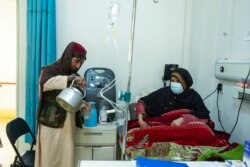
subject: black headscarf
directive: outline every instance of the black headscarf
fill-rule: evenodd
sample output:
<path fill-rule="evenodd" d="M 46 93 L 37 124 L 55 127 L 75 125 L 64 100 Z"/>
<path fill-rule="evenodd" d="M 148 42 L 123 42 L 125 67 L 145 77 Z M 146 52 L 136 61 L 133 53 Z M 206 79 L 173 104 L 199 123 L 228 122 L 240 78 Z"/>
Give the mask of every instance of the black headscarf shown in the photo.
<path fill-rule="evenodd" d="M 158 116 L 170 111 L 181 109 L 190 109 L 192 114 L 199 118 L 205 119 L 209 119 L 209 111 L 206 107 L 202 99 L 198 93 L 193 89 L 190 88 L 191 84 L 192 86 L 193 81 L 191 76 L 187 70 L 182 68 L 177 68 L 177 69 L 173 71 L 172 76 L 176 76 L 184 87 L 184 92 L 178 95 L 173 93 L 168 85 L 168 87 L 166 87 L 162 88 L 146 96 L 141 98 L 140 100 L 144 105 L 146 109 L 147 114 L 151 117 L 153 117 Z"/>

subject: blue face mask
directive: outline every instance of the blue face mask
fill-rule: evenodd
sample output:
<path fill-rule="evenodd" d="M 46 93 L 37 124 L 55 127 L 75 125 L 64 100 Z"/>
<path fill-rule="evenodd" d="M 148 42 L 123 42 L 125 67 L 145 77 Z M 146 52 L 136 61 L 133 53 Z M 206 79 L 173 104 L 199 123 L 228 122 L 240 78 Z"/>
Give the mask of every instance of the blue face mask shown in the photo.
<path fill-rule="evenodd" d="M 179 94 L 183 93 L 184 90 L 181 84 L 182 83 L 175 82 L 171 82 L 170 85 L 170 87 L 173 93 L 175 94 Z"/>

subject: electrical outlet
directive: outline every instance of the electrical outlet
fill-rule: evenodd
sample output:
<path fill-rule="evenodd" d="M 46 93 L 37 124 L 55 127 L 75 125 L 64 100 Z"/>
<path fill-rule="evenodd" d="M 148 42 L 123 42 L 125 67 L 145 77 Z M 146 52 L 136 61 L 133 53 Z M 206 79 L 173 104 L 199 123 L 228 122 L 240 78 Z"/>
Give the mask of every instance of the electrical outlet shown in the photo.
<path fill-rule="evenodd" d="M 219 93 L 223 93 L 223 88 L 222 83 L 218 83 L 217 88 L 217 92 Z"/>

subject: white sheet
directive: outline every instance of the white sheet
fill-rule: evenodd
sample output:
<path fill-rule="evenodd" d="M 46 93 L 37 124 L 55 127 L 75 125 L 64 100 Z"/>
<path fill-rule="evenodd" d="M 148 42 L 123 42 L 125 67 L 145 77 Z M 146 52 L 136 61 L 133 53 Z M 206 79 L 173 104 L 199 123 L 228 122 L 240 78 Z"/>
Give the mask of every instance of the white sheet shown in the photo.
<path fill-rule="evenodd" d="M 136 161 L 101 161 L 93 160 L 91 161 L 81 160 L 78 167 L 112 167 L 136 167 Z M 189 162 L 183 162 L 185 163 L 190 167 L 227 167 L 225 163 L 218 162 L 202 161 L 193 161 Z"/>

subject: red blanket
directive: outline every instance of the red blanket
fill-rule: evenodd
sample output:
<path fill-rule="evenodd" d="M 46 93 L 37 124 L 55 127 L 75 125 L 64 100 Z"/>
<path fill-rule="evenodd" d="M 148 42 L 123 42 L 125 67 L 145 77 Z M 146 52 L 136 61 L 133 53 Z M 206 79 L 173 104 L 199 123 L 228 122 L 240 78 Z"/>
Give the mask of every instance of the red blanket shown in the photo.
<path fill-rule="evenodd" d="M 171 126 L 170 123 L 175 119 L 186 113 L 186 114 L 191 112 L 185 109 L 180 110 L 176 110 L 165 114 L 161 116 L 152 118 L 144 119 L 149 124 L 148 128 L 139 129 L 139 125 L 137 120 L 132 120 L 128 122 L 128 126 L 127 141 L 126 150 L 128 154 L 135 149 L 149 147 L 155 142 L 174 142 L 178 144 L 196 146 L 200 145 L 207 146 L 225 146 L 229 144 L 228 140 L 229 136 L 228 134 L 214 130 L 212 125 L 210 128 L 207 124 L 200 122 L 192 122 L 179 126 Z M 211 120 L 209 123 L 211 124 Z"/>

